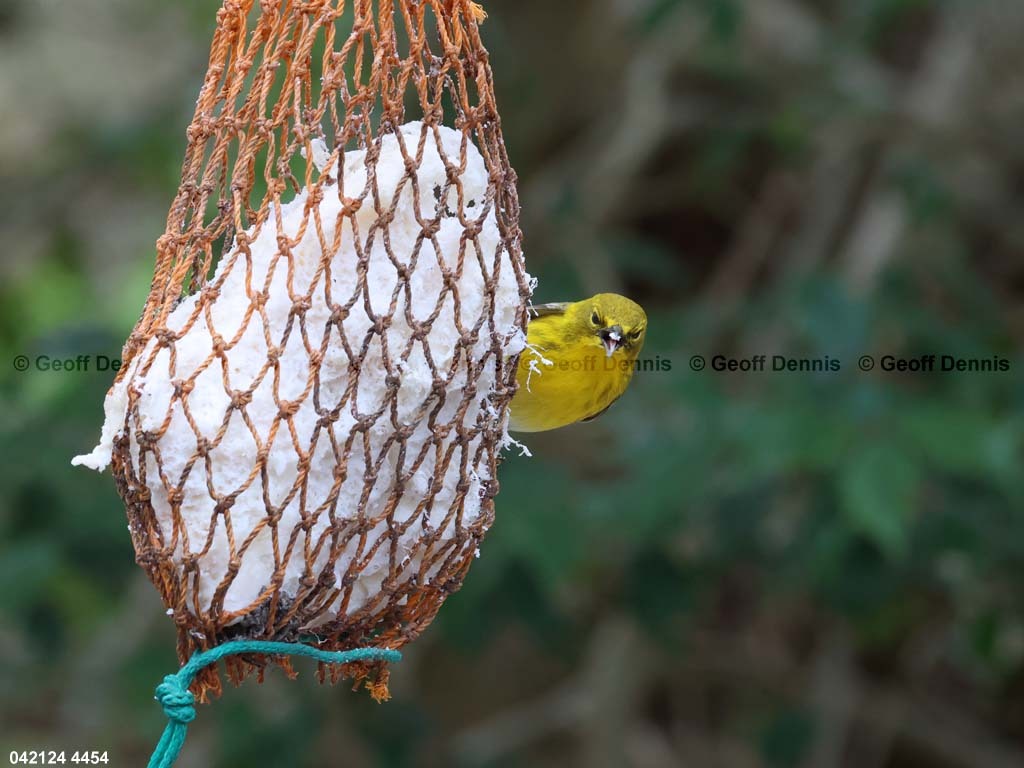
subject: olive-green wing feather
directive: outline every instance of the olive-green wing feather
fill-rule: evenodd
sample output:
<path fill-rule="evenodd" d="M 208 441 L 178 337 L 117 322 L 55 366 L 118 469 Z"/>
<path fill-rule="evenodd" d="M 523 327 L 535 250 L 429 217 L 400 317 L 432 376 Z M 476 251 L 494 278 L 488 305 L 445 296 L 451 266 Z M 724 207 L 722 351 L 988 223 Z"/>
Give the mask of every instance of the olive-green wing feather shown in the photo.
<path fill-rule="evenodd" d="M 535 305 L 531 305 L 528 309 L 530 317 L 540 317 L 554 315 L 563 315 L 571 304 L 564 302 L 562 303 L 551 303 Z"/>

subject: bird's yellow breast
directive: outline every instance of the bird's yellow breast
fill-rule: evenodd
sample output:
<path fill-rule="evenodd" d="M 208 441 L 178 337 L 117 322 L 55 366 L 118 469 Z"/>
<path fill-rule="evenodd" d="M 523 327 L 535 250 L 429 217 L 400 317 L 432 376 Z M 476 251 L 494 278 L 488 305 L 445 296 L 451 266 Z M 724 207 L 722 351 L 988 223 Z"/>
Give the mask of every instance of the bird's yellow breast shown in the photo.
<path fill-rule="evenodd" d="M 575 332 L 567 315 L 554 315 L 533 319 L 528 326 L 528 347 L 521 356 L 517 374 L 518 391 L 512 403 L 509 428 L 514 431 L 533 432 L 558 428 L 595 416 L 610 406 L 627 388 L 631 379 L 639 349 L 620 349 L 609 357 L 599 338 L 594 335 Z"/>

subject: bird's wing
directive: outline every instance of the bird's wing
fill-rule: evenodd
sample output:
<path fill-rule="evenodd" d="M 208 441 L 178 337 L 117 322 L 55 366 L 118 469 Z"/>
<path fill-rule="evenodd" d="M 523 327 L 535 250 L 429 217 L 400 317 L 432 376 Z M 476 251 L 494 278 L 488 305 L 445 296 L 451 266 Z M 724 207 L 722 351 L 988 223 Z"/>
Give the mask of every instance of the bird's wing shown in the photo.
<path fill-rule="evenodd" d="M 552 303 L 532 305 L 527 309 L 531 317 L 540 317 L 554 315 L 563 315 L 571 304 L 564 302 L 562 303 Z"/>

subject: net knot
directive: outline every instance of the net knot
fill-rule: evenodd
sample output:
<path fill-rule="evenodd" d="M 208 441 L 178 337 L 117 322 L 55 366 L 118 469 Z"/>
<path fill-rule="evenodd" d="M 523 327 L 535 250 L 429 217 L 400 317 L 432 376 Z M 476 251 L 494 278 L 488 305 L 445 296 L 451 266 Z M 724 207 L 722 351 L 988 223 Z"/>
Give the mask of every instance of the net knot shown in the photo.
<path fill-rule="evenodd" d="M 172 233 L 166 233 L 159 237 L 156 243 L 156 248 L 159 254 L 176 252 L 182 241 L 181 237 Z"/>
<path fill-rule="evenodd" d="M 234 30 L 239 24 L 238 16 L 241 12 L 241 7 L 238 0 L 226 0 L 223 7 L 217 12 L 216 17 L 218 26 L 226 30 Z"/>
<path fill-rule="evenodd" d="M 230 407 L 235 410 L 240 410 L 244 408 L 252 402 L 253 396 L 252 391 L 234 390 L 230 394 Z"/>
<path fill-rule="evenodd" d="M 193 391 L 195 383 L 194 380 L 173 379 L 171 383 L 173 396 L 177 399 L 181 400 L 188 396 Z"/>
<path fill-rule="evenodd" d="M 167 675 L 161 684 L 157 686 L 155 698 L 160 704 L 167 718 L 172 722 L 185 725 L 194 720 L 197 714 L 194 707 L 195 697 L 176 675 Z"/>
<path fill-rule="evenodd" d="M 308 189 L 308 194 L 305 206 L 306 211 L 310 211 L 319 206 L 324 198 L 324 192 L 322 187 L 318 186 L 314 186 Z"/>
<path fill-rule="evenodd" d="M 216 125 L 212 119 L 204 117 L 196 120 L 193 124 L 190 125 L 186 131 L 186 137 L 190 143 L 200 142 L 204 141 L 214 134 Z"/>

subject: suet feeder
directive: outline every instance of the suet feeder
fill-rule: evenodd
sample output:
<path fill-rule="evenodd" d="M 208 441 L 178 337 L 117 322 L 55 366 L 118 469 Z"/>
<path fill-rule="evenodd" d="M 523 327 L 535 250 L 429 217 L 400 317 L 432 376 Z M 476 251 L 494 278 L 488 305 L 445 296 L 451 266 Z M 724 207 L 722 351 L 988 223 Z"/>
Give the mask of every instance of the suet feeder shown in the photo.
<path fill-rule="evenodd" d="M 462 581 L 493 518 L 499 460 L 531 288 L 521 250 L 516 179 L 505 150 L 487 51 L 480 40 L 480 7 L 466 0 L 225 0 L 217 16 L 208 70 L 188 132 L 181 182 L 156 249 L 156 266 L 149 296 L 124 349 L 122 367 L 105 403 L 106 421 L 98 448 L 75 462 L 100 469 L 110 465 L 126 507 L 136 558 L 159 591 L 176 626 L 180 661 L 231 640 L 303 641 L 332 652 L 366 646 L 396 649 L 416 638 Z M 387 695 L 383 661 L 336 666 L 321 662 L 320 678 L 364 680 L 378 698 Z M 226 659 L 227 674 L 235 683 L 265 667 L 269 657 L 253 654 Z M 191 686 L 202 697 L 221 688 L 216 667 L 206 667 Z"/>

